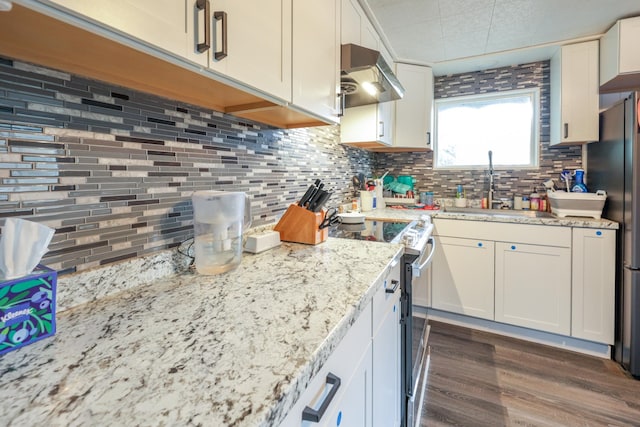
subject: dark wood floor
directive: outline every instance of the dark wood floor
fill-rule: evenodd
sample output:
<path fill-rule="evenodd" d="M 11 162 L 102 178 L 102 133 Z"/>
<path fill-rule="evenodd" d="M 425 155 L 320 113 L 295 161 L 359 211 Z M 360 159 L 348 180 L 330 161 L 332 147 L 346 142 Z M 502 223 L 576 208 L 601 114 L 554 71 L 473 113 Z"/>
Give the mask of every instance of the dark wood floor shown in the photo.
<path fill-rule="evenodd" d="M 429 344 L 431 352 L 425 401 L 423 408 L 422 427 L 444 426 L 640 426 L 640 381 L 629 378 L 619 366 L 611 361 L 460 327 L 430 321 L 431 329 Z"/>

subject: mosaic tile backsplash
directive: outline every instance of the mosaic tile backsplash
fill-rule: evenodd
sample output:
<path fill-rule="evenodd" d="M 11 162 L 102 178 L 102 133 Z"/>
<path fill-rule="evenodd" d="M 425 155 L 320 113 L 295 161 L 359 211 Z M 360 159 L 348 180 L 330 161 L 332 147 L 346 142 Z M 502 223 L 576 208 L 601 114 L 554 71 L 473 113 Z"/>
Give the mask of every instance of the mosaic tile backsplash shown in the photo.
<path fill-rule="evenodd" d="M 351 197 L 351 177 L 359 172 L 370 175 L 375 159 L 372 153 L 339 145 L 338 126 L 288 130 L 276 129 L 216 112 L 36 66 L 0 57 L 0 226 L 9 215 L 40 222 L 57 230 L 43 263 L 63 273 L 82 270 L 171 248 L 191 236 L 193 218 L 190 197 L 193 191 L 213 189 L 247 192 L 251 198 L 253 226 L 274 222 L 290 204 L 298 199 L 315 178 L 322 178 L 327 187 L 336 190 L 329 204 L 341 203 Z"/>
<path fill-rule="evenodd" d="M 192 235 L 192 211 L 190 197 L 193 191 L 213 189 L 247 192 L 251 198 L 253 227 L 275 222 L 291 202 L 296 201 L 316 177 L 335 190 L 331 205 L 351 200 L 350 177 L 358 172 L 416 176 L 419 191 L 434 190 L 436 197 L 454 197 L 456 184 L 464 184 L 468 198 L 481 198 L 488 187 L 486 170 L 433 170 L 431 153 L 374 153 L 339 145 L 339 126 L 288 130 L 276 129 L 220 113 L 41 67 L 0 58 L 0 226 L 6 217 L 15 216 L 40 222 L 56 229 L 56 235 L 43 262 L 62 273 L 83 270 L 172 248 Z M 549 61 L 458 75 L 435 78 L 436 98 L 536 86 L 541 88 L 541 156 L 539 168 L 527 170 L 497 170 L 497 197 L 511 198 L 515 194 L 528 194 L 534 186 L 549 178 L 556 178 L 561 169 L 581 167 L 581 147 L 549 148 Z"/>
<path fill-rule="evenodd" d="M 552 178 L 559 184 L 559 175 L 562 169 L 576 169 L 582 167 L 582 151 L 580 146 L 560 147 L 550 147 L 549 111 L 550 107 L 550 87 L 549 60 L 533 63 L 450 76 L 435 77 L 434 92 L 436 99 L 441 98 L 536 87 L 540 87 L 540 159 L 538 168 L 511 170 L 496 168 L 495 186 L 496 190 L 495 197 L 512 199 L 515 195 L 529 195 L 534 187 L 542 189 L 542 182 Z M 466 170 L 433 170 L 433 152 L 427 153 L 391 153 L 379 154 L 376 159 L 376 172 L 381 174 L 388 170 L 391 175 L 413 175 L 417 181 L 416 186 L 419 191 L 434 191 L 435 198 L 454 198 L 457 184 L 463 184 L 468 199 L 480 199 L 485 196 L 488 189 L 488 160 L 486 169 Z"/>

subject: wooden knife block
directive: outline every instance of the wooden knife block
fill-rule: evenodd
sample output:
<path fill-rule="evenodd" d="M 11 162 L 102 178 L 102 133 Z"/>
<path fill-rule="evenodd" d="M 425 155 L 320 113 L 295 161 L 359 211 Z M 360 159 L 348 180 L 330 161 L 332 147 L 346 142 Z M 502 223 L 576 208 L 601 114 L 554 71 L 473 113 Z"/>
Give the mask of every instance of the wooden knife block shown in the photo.
<path fill-rule="evenodd" d="M 298 204 L 291 204 L 274 229 L 280 233 L 280 240 L 285 241 L 292 242 L 315 245 L 324 242 L 328 236 L 328 228 L 318 229 L 324 218 L 325 211 L 315 213 L 297 205 Z"/>

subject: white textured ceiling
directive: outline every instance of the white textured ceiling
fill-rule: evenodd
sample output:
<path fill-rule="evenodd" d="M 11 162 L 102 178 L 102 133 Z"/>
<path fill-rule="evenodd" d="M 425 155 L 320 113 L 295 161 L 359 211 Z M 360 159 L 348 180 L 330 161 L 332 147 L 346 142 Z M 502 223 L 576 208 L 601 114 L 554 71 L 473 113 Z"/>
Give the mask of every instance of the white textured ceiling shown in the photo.
<path fill-rule="evenodd" d="M 437 75 L 484 69 L 493 67 L 549 58 L 557 47 L 564 42 L 596 37 L 605 32 L 620 18 L 640 15 L 640 0 L 360 0 L 366 11 L 371 14 L 375 25 L 382 31 L 397 61 L 431 65 Z"/>

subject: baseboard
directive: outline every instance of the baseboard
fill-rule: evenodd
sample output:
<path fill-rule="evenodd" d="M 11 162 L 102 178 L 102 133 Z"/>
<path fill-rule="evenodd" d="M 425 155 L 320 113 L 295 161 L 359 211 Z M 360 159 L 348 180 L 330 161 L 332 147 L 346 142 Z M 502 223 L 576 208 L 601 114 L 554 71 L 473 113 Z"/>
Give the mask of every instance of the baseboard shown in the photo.
<path fill-rule="evenodd" d="M 446 323 L 501 335 L 572 351 L 605 359 L 611 359 L 611 346 L 607 345 L 565 336 L 530 329 L 491 321 L 428 308 L 414 306 L 414 315 Z"/>

